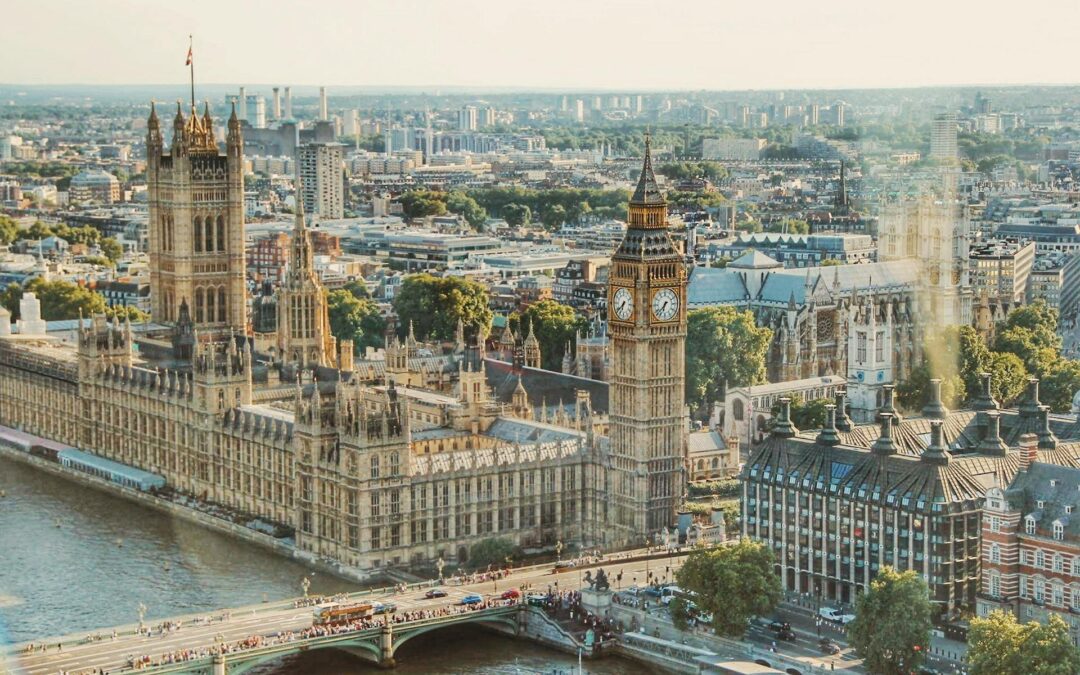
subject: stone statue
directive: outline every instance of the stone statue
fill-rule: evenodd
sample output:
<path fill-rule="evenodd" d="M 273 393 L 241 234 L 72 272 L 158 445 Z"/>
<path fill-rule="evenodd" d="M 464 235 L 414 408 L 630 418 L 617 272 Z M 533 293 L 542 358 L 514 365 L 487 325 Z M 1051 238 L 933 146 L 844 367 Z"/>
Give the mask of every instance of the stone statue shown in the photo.
<path fill-rule="evenodd" d="M 593 591 L 604 591 L 610 588 L 606 575 L 602 569 L 598 569 L 595 579 L 594 577 L 593 579 L 591 570 L 586 572 L 583 579 Z"/>

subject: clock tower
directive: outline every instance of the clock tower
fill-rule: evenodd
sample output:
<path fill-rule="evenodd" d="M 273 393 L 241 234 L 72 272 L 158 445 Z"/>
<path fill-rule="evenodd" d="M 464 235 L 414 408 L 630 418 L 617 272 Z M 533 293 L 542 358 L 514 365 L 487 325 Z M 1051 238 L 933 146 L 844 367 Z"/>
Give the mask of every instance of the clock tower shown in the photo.
<path fill-rule="evenodd" d="M 688 422 L 684 402 L 687 273 L 682 255 L 669 233 L 667 221 L 667 203 L 658 188 L 651 164 L 650 141 L 647 135 L 644 164 L 628 209 L 628 227 L 624 238 L 613 257 L 609 279 L 608 316 L 613 363 L 609 402 L 611 450 L 613 464 L 611 494 L 617 543 L 642 545 L 643 538 L 673 524 L 677 507 L 684 493 Z"/>

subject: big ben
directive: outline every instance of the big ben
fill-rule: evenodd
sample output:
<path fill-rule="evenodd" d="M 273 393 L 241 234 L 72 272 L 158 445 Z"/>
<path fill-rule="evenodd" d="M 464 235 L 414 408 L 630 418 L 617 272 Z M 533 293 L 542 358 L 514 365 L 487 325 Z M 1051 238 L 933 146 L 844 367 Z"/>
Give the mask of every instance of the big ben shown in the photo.
<path fill-rule="evenodd" d="M 628 227 L 624 238 L 613 257 L 609 280 L 608 315 L 613 363 L 610 385 L 610 436 L 613 467 L 611 490 L 618 543 L 641 545 L 643 538 L 672 525 L 685 482 L 685 463 L 688 423 L 684 403 L 687 274 L 682 255 L 668 230 L 666 201 L 658 188 L 651 164 L 650 141 L 647 135 L 645 156 L 640 178 L 628 205 Z"/>

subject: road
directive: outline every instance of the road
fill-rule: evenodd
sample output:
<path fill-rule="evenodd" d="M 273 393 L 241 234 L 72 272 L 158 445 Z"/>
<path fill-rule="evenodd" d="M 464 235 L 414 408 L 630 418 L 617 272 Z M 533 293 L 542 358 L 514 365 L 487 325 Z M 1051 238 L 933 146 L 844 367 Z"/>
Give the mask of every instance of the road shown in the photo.
<path fill-rule="evenodd" d="M 180 624 L 177 629 L 158 632 L 157 626 L 165 622 L 156 622 L 151 638 L 136 633 L 136 625 L 117 628 L 117 637 L 112 638 L 112 628 L 100 631 L 101 639 L 88 642 L 85 635 L 49 639 L 36 643 L 45 645 L 45 651 L 26 652 L 26 644 L 14 646 L 9 657 L 18 664 L 16 672 L 28 675 L 54 675 L 61 670 L 72 675 L 100 670 L 112 673 L 124 670 L 130 658 L 147 655 L 155 659 L 166 653 L 212 647 L 218 642 L 233 643 L 254 636 L 273 636 L 280 632 L 300 631 L 312 625 L 312 608 L 294 606 L 294 600 L 271 604 L 176 618 L 167 621 Z M 502 579 L 455 585 L 451 583 L 441 586 L 449 595 L 444 598 L 427 599 L 423 596 L 430 585 L 410 587 L 406 592 L 380 594 L 356 593 L 348 597 L 368 601 L 381 601 L 396 604 L 398 614 L 415 610 L 436 609 L 459 603 L 464 596 L 473 593 L 495 598 L 508 589 L 527 585 L 536 592 L 577 590 L 583 586 L 582 576 L 587 569 L 603 568 L 613 579 L 621 570 L 624 581 L 634 577 L 644 580 L 649 571 L 655 571 L 658 564 L 676 570 L 681 564 L 683 554 L 654 560 L 609 556 L 599 562 L 577 566 L 554 574 L 551 565 L 517 569 Z"/>

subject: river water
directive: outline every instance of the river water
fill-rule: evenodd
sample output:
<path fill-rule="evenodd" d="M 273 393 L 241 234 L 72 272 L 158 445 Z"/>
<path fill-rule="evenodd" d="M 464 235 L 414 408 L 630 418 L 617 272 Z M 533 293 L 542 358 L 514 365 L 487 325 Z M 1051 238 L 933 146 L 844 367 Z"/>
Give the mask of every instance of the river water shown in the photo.
<path fill-rule="evenodd" d="M 139 505 L 0 457 L 0 582 L 0 645 L 138 622 L 139 603 L 145 604 L 147 620 L 269 601 L 300 595 L 303 576 L 310 576 L 312 594 L 329 594 L 360 589 L 357 585 L 309 569 L 261 549 Z M 467 628 L 442 630 L 409 641 L 398 655 L 398 673 L 466 673 L 495 674 L 571 672 L 577 666 L 574 658 L 527 643 Z M 377 669 L 343 653 L 327 650 L 287 658 L 258 670 L 259 675 L 298 673 L 314 675 L 373 672 Z M 587 672 L 642 674 L 650 671 L 627 661 L 610 659 L 584 665 Z"/>

